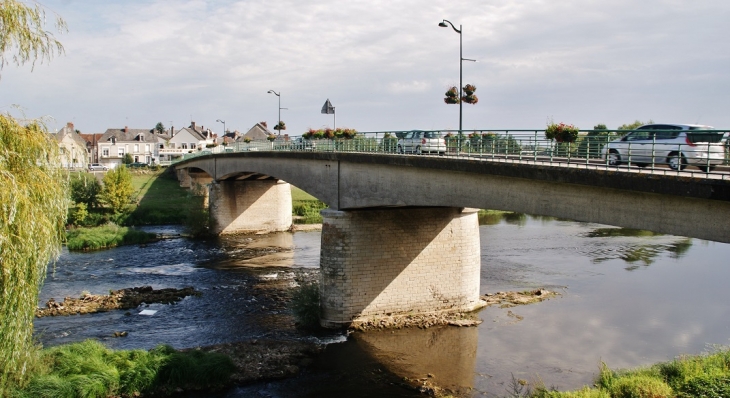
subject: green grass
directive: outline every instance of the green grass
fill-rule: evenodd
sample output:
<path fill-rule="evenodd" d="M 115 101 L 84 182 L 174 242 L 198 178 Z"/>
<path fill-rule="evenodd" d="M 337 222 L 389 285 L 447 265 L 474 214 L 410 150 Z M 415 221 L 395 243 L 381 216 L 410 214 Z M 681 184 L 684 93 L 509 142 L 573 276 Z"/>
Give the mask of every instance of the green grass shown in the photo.
<path fill-rule="evenodd" d="M 124 350 L 114 351 L 93 340 L 60 346 L 40 351 L 39 360 L 44 366 L 35 368 L 29 382 L 24 388 L 14 390 L 11 396 L 19 398 L 33 397 L 104 398 L 112 396 L 139 396 L 139 394 L 153 394 L 157 396 L 167 396 L 176 393 L 177 389 L 189 390 L 198 389 L 215 390 L 228 385 L 230 376 L 235 369 L 233 362 L 225 355 L 194 350 L 185 352 L 178 351 L 169 346 L 159 346 L 151 351 L 137 350 Z"/>
<path fill-rule="evenodd" d="M 147 243 L 156 239 L 156 234 L 141 231 L 126 227 L 121 227 L 114 224 L 107 224 L 99 227 L 87 228 L 78 228 L 72 229 L 67 232 L 67 245 L 68 249 L 74 251 L 104 249 L 123 245 Z"/>
<path fill-rule="evenodd" d="M 126 225 L 151 225 L 184 224 L 189 213 L 203 208 L 203 196 L 193 196 L 189 190 L 181 187 L 172 169 L 166 169 L 155 171 L 142 169 L 133 171 L 132 184 L 136 193 L 133 199 L 134 205 L 131 206 L 130 213 L 124 223 Z"/>
<path fill-rule="evenodd" d="M 291 191 L 293 208 L 292 212 L 295 217 L 295 223 L 300 224 L 317 224 L 322 223 L 322 217 L 319 212 L 323 209 L 327 208 L 327 205 L 299 188 L 292 186 Z"/>
<path fill-rule="evenodd" d="M 532 397 L 603 397 L 626 398 L 651 398 L 674 397 L 680 398 L 701 397 L 730 397 L 730 349 L 725 348 L 704 355 L 680 357 L 672 361 L 657 364 L 649 367 L 620 371 L 612 371 L 607 366 L 603 365 L 595 384 L 596 388 L 591 389 L 587 387 L 571 392 L 548 391 L 542 388 L 533 393 Z"/>

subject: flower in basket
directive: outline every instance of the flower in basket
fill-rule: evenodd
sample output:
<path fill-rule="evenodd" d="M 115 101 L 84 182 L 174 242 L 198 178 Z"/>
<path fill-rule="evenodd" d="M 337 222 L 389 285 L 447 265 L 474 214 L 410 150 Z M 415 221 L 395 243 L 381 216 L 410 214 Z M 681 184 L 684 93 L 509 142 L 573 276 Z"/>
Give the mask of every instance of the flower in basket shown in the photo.
<path fill-rule="evenodd" d="M 460 102 L 457 87 L 453 86 L 449 88 L 445 94 L 444 102 L 447 104 L 457 104 Z"/>
<path fill-rule="evenodd" d="M 267 136 L 267 140 L 272 141 L 272 143 L 275 139 L 276 141 L 277 136 L 273 134 Z"/>
<path fill-rule="evenodd" d="M 545 133 L 545 137 L 550 140 L 554 140 L 558 142 L 573 142 L 578 138 L 579 129 L 572 124 L 558 123 L 560 124 L 552 123 L 547 126 Z"/>
<path fill-rule="evenodd" d="M 464 93 L 468 96 L 473 95 L 473 94 L 476 90 L 476 88 L 474 85 L 468 84 L 467 85 L 463 87 L 463 89 Z"/>
<path fill-rule="evenodd" d="M 244 137 L 243 141 L 246 143 L 250 143 L 251 142 L 251 138 L 249 137 Z"/>
<path fill-rule="evenodd" d="M 286 126 L 284 122 L 283 121 L 279 121 L 279 123 L 272 128 L 275 130 L 286 130 Z"/>
<path fill-rule="evenodd" d="M 323 137 L 329 139 L 331 139 L 335 137 L 335 135 L 334 130 L 330 128 L 326 128 L 323 132 Z"/>

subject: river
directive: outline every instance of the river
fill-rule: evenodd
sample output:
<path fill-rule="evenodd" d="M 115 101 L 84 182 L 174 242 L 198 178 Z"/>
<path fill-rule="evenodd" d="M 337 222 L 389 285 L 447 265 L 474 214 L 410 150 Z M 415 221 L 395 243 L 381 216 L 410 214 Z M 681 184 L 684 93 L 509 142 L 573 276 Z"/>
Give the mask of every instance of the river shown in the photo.
<path fill-rule="evenodd" d="M 484 216 L 480 221 L 482 269 L 481 293 L 542 288 L 562 293 L 559 297 L 535 304 L 510 308 L 487 307 L 478 314 L 484 323 L 474 328 L 445 327 L 381 332 L 304 334 L 295 328 L 290 312 L 281 302 L 282 293 L 304 280 L 317 278 L 320 241 L 320 232 L 281 233 L 264 236 L 225 238 L 209 242 L 190 241 L 182 238 L 91 253 L 64 253 L 49 273 L 40 295 L 39 306 L 52 297 L 58 300 L 83 293 L 104 294 L 120 288 L 147 285 L 157 288 L 193 286 L 202 292 L 201 297 L 188 297 L 174 305 L 153 304 L 146 308 L 158 311 L 152 316 L 139 315 L 139 310 L 35 319 L 36 337 L 46 346 L 95 338 L 114 348 L 149 348 L 165 343 L 180 349 L 255 338 L 302 339 L 329 344 L 321 356 L 297 378 L 236 388 L 221 395 L 226 397 L 353 396 L 419 396 L 399 386 L 393 380 L 423 378 L 468 396 L 507 397 L 517 380 L 570 390 L 591 384 L 602 361 L 612 368 L 637 367 L 671 359 L 681 354 L 699 354 L 730 343 L 730 309 L 724 300 L 730 275 L 730 244 L 613 228 L 602 225 L 515 214 Z M 167 233 L 180 232 L 172 226 L 147 229 Z M 113 338 L 114 331 L 128 331 L 128 337 Z"/>

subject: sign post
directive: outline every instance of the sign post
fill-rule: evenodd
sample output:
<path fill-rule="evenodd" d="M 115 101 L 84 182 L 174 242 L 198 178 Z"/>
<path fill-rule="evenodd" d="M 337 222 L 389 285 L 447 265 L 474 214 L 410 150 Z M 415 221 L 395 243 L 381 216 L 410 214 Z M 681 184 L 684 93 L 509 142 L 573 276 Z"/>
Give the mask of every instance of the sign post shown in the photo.
<path fill-rule="evenodd" d="M 327 99 L 322 108 L 321 113 L 324 114 L 332 114 L 333 116 L 333 129 L 336 129 L 336 121 L 335 108 L 331 103 L 329 99 Z"/>

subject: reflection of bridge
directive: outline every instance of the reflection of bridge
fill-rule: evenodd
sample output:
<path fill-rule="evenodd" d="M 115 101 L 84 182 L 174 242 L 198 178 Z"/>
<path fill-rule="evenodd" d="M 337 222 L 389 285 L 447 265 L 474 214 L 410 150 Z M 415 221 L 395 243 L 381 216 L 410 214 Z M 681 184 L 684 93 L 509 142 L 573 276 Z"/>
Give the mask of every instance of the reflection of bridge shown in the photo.
<path fill-rule="evenodd" d="M 321 255 L 323 323 L 333 325 L 347 323 L 354 318 L 399 313 L 445 310 L 470 310 L 479 307 L 480 244 L 476 208 L 487 208 L 558 217 L 725 242 L 730 242 L 730 180 L 722 178 L 696 178 L 675 173 L 627 172 L 573 163 L 558 167 L 533 160 L 527 164 L 514 159 L 480 159 L 458 156 L 405 156 L 363 153 L 259 151 L 255 152 L 208 154 L 175 164 L 182 186 L 209 186 L 201 192 L 208 195 L 213 231 L 220 234 L 287 230 L 291 225 L 291 196 L 288 181 L 326 203 L 331 208 L 322 212 L 324 218 Z"/>

